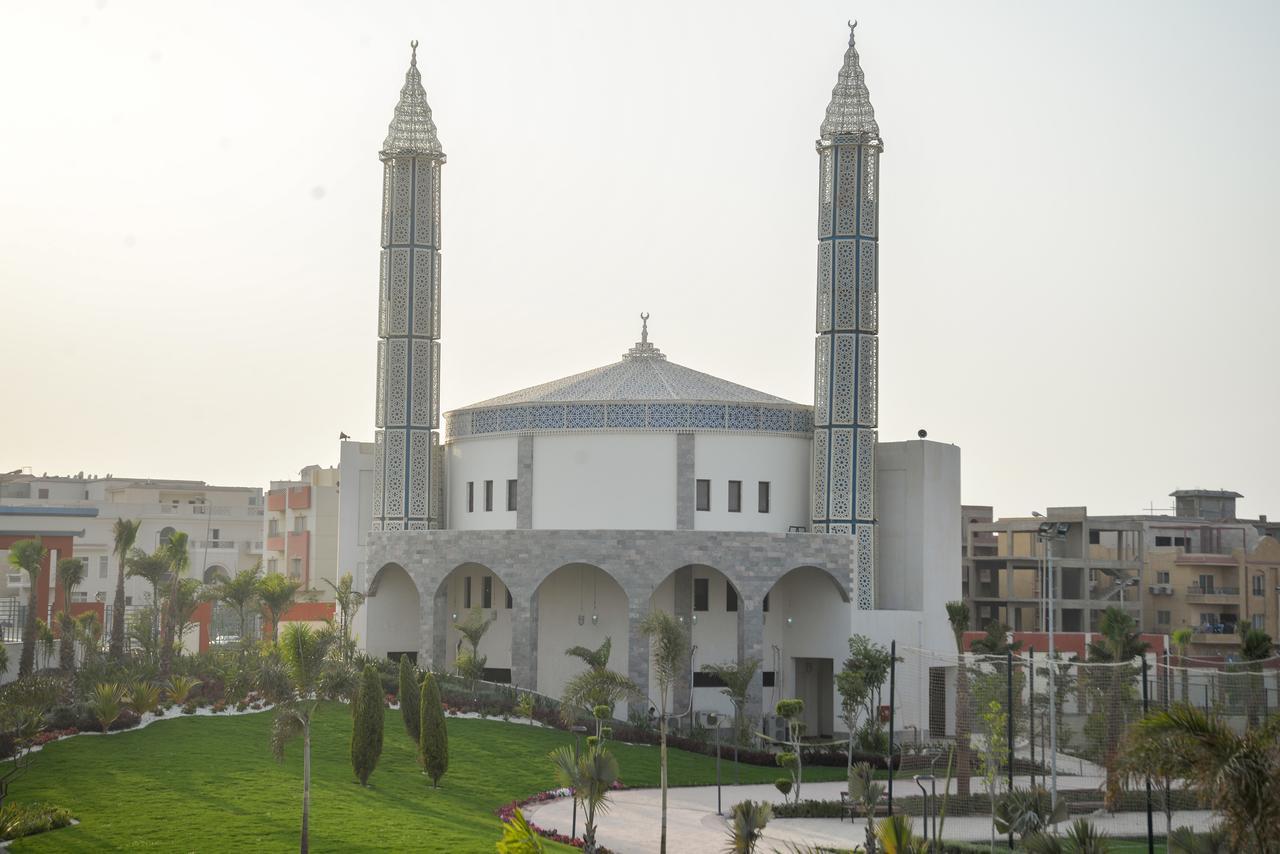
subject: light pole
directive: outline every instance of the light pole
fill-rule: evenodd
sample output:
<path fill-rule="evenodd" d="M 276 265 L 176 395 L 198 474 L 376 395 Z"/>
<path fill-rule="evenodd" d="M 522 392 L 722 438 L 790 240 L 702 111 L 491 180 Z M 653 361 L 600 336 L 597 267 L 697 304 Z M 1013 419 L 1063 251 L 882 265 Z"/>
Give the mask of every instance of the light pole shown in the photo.
<path fill-rule="evenodd" d="M 1052 554 L 1054 541 L 1065 541 L 1069 528 L 1068 522 L 1044 522 L 1039 525 L 1037 537 L 1045 543 L 1048 605 L 1048 666 L 1050 750 L 1051 780 L 1051 803 L 1054 809 L 1057 803 L 1057 707 L 1056 694 L 1055 607 L 1054 601 L 1056 590 L 1053 573 Z"/>
<path fill-rule="evenodd" d="M 706 717 L 709 725 L 713 727 L 714 733 L 716 756 L 716 776 L 717 798 L 717 815 L 722 815 L 721 794 L 720 753 L 719 715 L 715 712 L 708 712 Z"/>

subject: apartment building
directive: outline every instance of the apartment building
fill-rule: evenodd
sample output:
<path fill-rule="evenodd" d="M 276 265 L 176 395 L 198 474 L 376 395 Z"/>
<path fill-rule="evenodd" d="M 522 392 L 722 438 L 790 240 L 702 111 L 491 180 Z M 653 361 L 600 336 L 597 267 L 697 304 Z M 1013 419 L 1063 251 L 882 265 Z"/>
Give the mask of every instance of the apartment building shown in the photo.
<path fill-rule="evenodd" d="M 337 568 L 339 520 L 339 468 L 311 465 L 302 469 L 297 480 L 271 482 L 266 497 L 266 511 L 262 520 L 264 571 L 284 574 L 303 583 L 303 590 L 314 592 L 327 599 L 333 591 L 323 580 L 337 583 Z"/>
<path fill-rule="evenodd" d="M 1094 632 L 1105 609 L 1118 605 L 1133 615 L 1144 631 L 1165 635 L 1187 626 L 1195 631 L 1192 656 L 1229 656 L 1238 645 L 1237 629 L 1243 621 L 1280 636 L 1280 542 L 1264 533 L 1271 529 L 1265 517 L 1253 521 L 1236 518 L 1237 493 L 1218 490 L 1179 490 L 1173 493 L 1175 515 L 1091 516 L 1085 507 L 1050 507 L 1044 515 L 994 519 L 990 506 L 964 506 L 962 526 L 963 587 L 974 630 L 996 619 L 1020 631 L 1043 631 L 1047 626 L 1047 543 L 1041 536 L 1041 526 L 1048 523 L 1059 538 L 1051 543 L 1055 581 L 1054 602 L 1056 630 L 1067 632 Z"/>

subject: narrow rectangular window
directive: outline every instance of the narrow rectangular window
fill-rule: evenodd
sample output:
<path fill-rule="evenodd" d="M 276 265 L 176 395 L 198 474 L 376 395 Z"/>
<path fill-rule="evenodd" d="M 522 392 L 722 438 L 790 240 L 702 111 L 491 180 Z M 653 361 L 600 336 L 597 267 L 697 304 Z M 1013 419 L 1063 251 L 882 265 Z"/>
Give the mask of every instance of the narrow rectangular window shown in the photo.
<path fill-rule="evenodd" d="M 269 573 L 278 573 L 278 559 L 274 558 L 270 558 L 267 562 L 267 568 Z"/>
<path fill-rule="evenodd" d="M 1157 622 L 1163 625 L 1167 625 L 1171 623 L 1171 612 L 1167 610 L 1159 610 L 1157 613 Z"/>
<path fill-rule="evenodd" d="M 1100 531 L 1091 529 L 1089 532 L 1089 544 L 1100 544 Z"/>
<path fill-rule="evenodd" d="M 109 559 L 107 555 L 99 556 L 99 578 L 108 578 L 108 563 Z"/>
<path fill-rule="evenodd" d="M 507 590 L 505 598 L 506 603 L 505 608 L 509 610 L 513 608 L 513 600 L 511 592 Z"/>
<path fill-rule="evenodd" d="M 481 607 L 485 609 L 492 609 L 492 576 L 485 576 L 482 581 L 482 600 Z"/>
<path fill-rule="evenodd" d="M 736 513 L 741 511 L 741 481 L 731 480 L 728 483 L 728 511 Z"/>
<path fill-rule="evenodd" d="M 463 607 L 466 609 L 470 609 L 472 600 L 472 580 L 470 576 L 464 576 L 464 587 L 463 598 L 464 602 Z"/>
<path fill-rule="evenodd" d="M 1263 575 L 1254 575 L 1252 581 L 1252 595 L 1257 596 L 1262 596 L 1264 591 L 1263 589 L 1264 579 Z"/>
<path fill-rule="evenodd" d="M 710 480 L 702 479 L 696 480 L 696 511 L 710 511 L 711 507 L 710 492 Z"/>
<path fill-rule="evenodd" d="M 290 577 L 294 579 L 301 579 L 302 575 L 302 562 L 301 558 L 292 558 L 291 560 Z"/>
<path fill-rule="evenodd" d="M 775 671 L 762 671 L 762 687 L 770 688 L 775 686 Z"/>
<path fill-rule="evenodd" d="M 709 610 L 709 579 L 705 578 L 694 578 L 693 610 L 696 612 L 700 611 L 704 612 Z"/>
<path fill-rule="evenodd" d="M 1162 584 L 1166 584 L 1170 583 L 1170 573 L 1167 571 L 1157 571 L 1157 583 Z"/>
<path fill-rule="evenodd" d="M 467 512 L 474 512 L 474 482 L 467 482 L 466 487 L 466 500 Z"/>
<path fill-rule="evenodd" d="M 770 482 L 762 481 L 758 483 L 758 512 L 763 513 L 770 513 Z"/>
<path fill-rule="evenodd" d="M 1212 575 L 1204 574 L 1199 576 L 1199 586 L 1202 593 L 1214 593 L 1214 576 Z"/>
<path fill-rule="evenodd" d="M 493 511 L 493 480 L 485 480 L 484 486 L 485 511 Z"/>
<path fill-rule="evenodd" d="M 517 479 L 507 479 L 507 511 L 517 511 Z"/>
<path fill-rule="evenodd" d="M 301 533 L 306 531 L 306 519 L 302 516 L 294 516 L 294 533 Z"/>
<path fill-rule="evenodd" d="M 1264 630 L 1265 614 L 1254 614 L 1252 617 L 1252 622 L 1253 628 L 1260 630 Z"/>
<path fill-rule="evenodd" d="M 730 582 L 726 580 L 725 584 L 726 594 L 726 612 L 734 612 L 738 611 L 738 598 L 736 590 Z"/>

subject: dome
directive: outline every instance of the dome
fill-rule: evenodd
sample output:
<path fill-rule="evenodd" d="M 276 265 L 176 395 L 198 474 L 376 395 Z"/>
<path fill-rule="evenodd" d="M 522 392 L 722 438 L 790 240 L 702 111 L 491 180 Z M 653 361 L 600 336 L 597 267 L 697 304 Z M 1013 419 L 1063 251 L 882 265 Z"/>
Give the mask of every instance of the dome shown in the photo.
<path fill-rule="evenodd" d="M 445 414 L 449 440 L 466 435 L 575 430 L 653 430 L 674 431 L 727 430 L 809 434 L 812 429 L 812 408 L 673 363 L 648 340 L 647 321 L 640 341 L 614 363 L 482 401 Z"/>

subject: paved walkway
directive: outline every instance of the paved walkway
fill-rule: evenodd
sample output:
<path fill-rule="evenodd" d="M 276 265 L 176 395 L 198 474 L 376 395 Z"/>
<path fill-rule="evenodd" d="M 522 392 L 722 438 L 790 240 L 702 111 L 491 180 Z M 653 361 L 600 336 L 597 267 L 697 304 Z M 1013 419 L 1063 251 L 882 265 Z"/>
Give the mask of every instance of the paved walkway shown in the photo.
<path fill-rule="evenodd" d="M 661 792 L 657 789 L 630 789 L 612 793 L 609 811 L 599 819 L 598 842 L 621 854 L 644 854 L 658 850 Z M 669 850 L 685 852 L 719 851 L 724 848 L 728 834 L 726 821 L 716 814 L 716 786 L 672 788 L 668 793 L 668 830 Z M 865 820 L 852 822 L 835 819 L 776 819 L 768 824 L 760 851 L 783 851 L 788 843 L 851 848 L 865 839 Z M 568 798 L 525 808 L 526 815 L 539 826 L 569 834 L 572 822 L 573 800 Z M 988 816 L 955 817 L 947 817 L 943 834 L 946 839 L 982 841 L 990 837 L 990 821 Z M 781 803 L 781 795 L 771 784 L 723 786 L 720 799 L 726 816 L 734 803 L 749 799 Z M 1100 815 L 1090 819 L 1097 827 L 1113 835 L 1145 835 L 1146 813 L 1124 813 L 1115 815 Z M 844 784 L 840 782 L 804 783 L 802 793 L 806 799 L 838 800 Z M 1188 811 L 1175 813 L 1173 825 L 1207 826 L 1211 817 L 1208 811 Z M 1060 789 L 1096 787 L 1100 781 L 1088 777 L 1059 779 Z M 894 789 L 901 794 L 907 786 L 916 789 L 911 781 L 897 780 Z M 1156 833 L 1164 833 L 1164 815 L 1156 813 Z M 921 831 L 919 820 L 913 821 L 915 831 Z"/>

